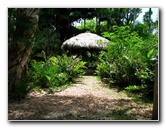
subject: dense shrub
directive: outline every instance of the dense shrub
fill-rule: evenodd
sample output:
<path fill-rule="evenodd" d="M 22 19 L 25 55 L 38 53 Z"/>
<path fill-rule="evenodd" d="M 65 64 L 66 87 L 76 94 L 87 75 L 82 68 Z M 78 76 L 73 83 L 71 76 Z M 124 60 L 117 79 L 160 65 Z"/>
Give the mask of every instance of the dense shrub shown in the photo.
<path fill-rule="evenodd" d="M 81 68 L 84 68 L 85 62 L 81 61 L 79 58 L 69 57 L 68 56 L 64 54 L 65 55 L 54 57 L 52 57 L 45 62 L 39 61 L 41 62 L 32 61 L 31 65 L 32 67 L 28 74 L 29 81 L 31 81 L 34 87 L 41 88 L 49 88 L 51 92 L 55 89 L 55 90 L 61 88 L 62 86 L 70 84 L 70 82 L 74 82 L 75 78 L 76 78 L 85 73 L 83 69 Z"/>
<path fill-rule="evenodd" d="M 157 55 L 158 51 L 157 37 L 155 35 L 149 34 L 149 35 L 146 40 L 142 40 L 142 39 L 136 32 L 132 32 L 130 31 L 130 27 L 126 26 L 119 27 L 114 25 L 112 33 L 106 32 L 102 35 L 110 39 L 110 43 L 106 49 L 106 51 L 102 51 L 100 54 L 99 59 L 100 63 L 97 67 L 96 73 L 104 80 L 110 83 L 125 87 L 131 85 L 137 85 L 139 86 L 143 84 L 151 85 L 151 88 L 153 88 L 154 79 L 154 75 L 156 59 L 155 59 Z"/>

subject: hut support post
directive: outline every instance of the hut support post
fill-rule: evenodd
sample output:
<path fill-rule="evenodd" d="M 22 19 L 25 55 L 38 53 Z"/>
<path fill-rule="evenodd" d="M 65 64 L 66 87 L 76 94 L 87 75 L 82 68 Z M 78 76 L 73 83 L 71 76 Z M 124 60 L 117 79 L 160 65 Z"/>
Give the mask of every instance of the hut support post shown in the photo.
<path fill-rule="evenodd" d="M 79 52 L 79 56 L 83 55 L 82 54 L 82 49 L 80 49 Z"/>
<path fill-rule="evenodd" d="M 90 50 L 91 56 L 91 63 L 92 61 L 92 56 L 93 58 L 92 50 Z"/>
<path fill-rule="evenodd" d="M 70 57 L 72 54 L 72 49 L 70 49 L 70 52 L 69 50 L 70 53 Z"/>

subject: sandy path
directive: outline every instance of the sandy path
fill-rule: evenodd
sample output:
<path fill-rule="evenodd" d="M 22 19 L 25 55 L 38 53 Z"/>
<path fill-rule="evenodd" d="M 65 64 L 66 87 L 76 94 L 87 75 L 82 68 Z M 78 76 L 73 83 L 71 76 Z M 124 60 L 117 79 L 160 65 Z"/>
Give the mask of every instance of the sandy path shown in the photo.
<path fill-rule="evenodd" d="M 9 107 L 8 116 L 9 120 L 124 120 L 122 119 L 129 120 L 151 120 L 151 115 L 152 107 L 151 105 L 149 110 L 149 105 L 142 105 L 142 103 L 136 103 L 131 100 L 124 92 L 120 92 L 116 89 L 108 89 L 106 84 L 104 84 L 94 76 L 83 76 L 81 80 L 72 86 L 60 92 L 57 92 L 53 94 L 44 94 L 46 93 L 41 94 L 36 92 L 31 92 L 24 101 L 16 102 L 9 103 Z"/>

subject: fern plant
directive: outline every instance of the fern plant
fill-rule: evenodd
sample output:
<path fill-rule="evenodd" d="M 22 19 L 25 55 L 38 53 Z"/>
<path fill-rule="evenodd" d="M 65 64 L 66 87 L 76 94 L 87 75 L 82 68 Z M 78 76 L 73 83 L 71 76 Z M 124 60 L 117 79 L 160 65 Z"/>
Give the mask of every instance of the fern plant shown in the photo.
<path fill-rule="evenodd" d="M 65 86 L 69 84 L 74 81 L 74 79 L 85 73 L 82 68 L 84 68 L 84 65 L 87 63 L 80 60 L 82 59 L 77 58 L 73 59 L 72 57 L 68 57 L 67 55 L 63 54 L 62 56 L 52 57 L 45 62 L 39 61 L 41 62 L 37 62 L 33 61 L 31 64 L 32 67 L 28 74 L 28 76 L 30 80 L 33 84 L 33 86 L 43 88 L 47 88 L 51 91 L 49 92 L 55 92 L 52 90 L 58 89 L 63 87 L 61 86 Z"/>

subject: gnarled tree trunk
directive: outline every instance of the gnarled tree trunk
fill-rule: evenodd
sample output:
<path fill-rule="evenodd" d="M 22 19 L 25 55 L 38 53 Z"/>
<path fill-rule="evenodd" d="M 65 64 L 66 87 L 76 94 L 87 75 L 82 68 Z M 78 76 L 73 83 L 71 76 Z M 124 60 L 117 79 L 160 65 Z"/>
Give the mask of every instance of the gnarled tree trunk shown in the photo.
<path fill-rule="evenodd" d="M 27 72 L 28 68 L 27 64 L 31 51 L 32 45 L 34 41 L 34 37 L 36 30 L 38 26 L 39 14 L 38 16 L 39 10 L 40 9 L 32 8 L 19 8 L 18 11 L 18 15 L 16 18 L 16 30 L 14 34 L 14 40 L 13 42 L 9 42 L 8 49 L 8 81 L 9 91 L 14 91 L 14 88 L 17 86 L 21 79 L 23 75 Z"/>

